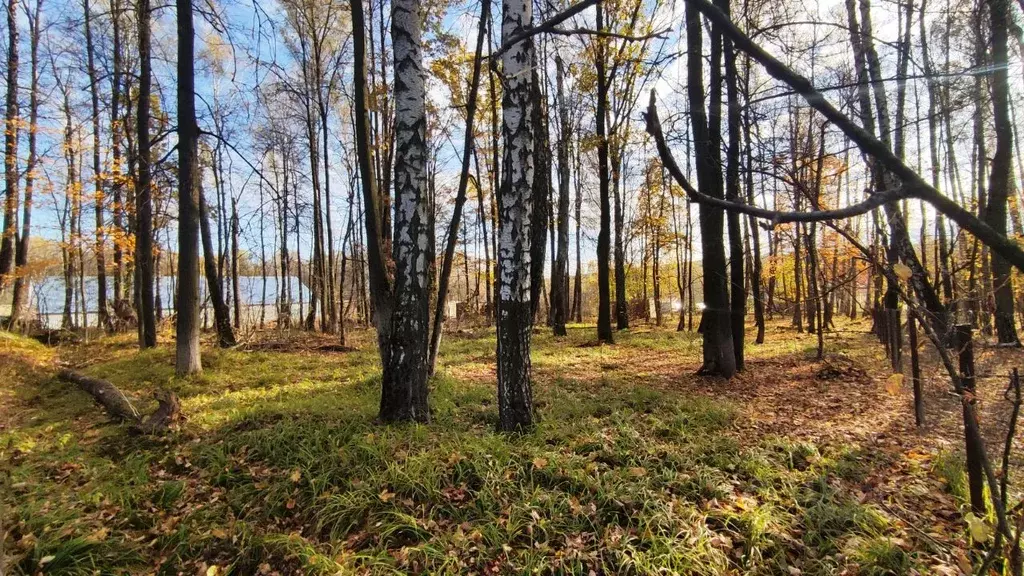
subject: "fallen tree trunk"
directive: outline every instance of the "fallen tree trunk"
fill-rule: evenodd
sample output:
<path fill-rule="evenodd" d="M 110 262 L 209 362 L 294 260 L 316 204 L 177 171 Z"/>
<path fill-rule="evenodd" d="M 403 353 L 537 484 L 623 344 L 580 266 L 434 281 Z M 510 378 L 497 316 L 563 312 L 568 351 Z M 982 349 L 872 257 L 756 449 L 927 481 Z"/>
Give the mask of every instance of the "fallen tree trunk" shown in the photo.
<path fill-rule="evenodd" d="M 144 419 L 128 397 L 113 384 L 105 380 L 87 376 L 69 369 L 63 369 L 58 374 L 59 379 L 72 383 L 91 395 L 106 411 L 114 419 L 131 423 L 133 430 L 146 434 L 153 434 L 167 429 L 180 418 L 180 402 L 174 393 L 164 391 L 153 394 L 159 405 L 156 411 Z"/>

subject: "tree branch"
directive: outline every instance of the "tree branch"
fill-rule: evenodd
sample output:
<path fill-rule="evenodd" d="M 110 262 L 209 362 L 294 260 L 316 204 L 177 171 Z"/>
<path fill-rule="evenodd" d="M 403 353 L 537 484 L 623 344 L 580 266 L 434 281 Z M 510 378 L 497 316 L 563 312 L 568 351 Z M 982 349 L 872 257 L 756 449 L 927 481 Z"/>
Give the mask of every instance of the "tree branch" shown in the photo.
<path fill-rule="evenodd" d="M 864 201 L 842 208 L 830 210 L 816 210 L 811 212 L 771 210 L 743 203 L 710 196 L 699 191 L 689 182 L 676 162 L 666 142 L 657 112 L 655 93 L 652 89 L 648 110 L 645 116 L 647 124 L 647 132 L 654 138 L 662 163 L 676 181 L 684 190 L 691 201 L 716 207 L 732 212 L 736 212 L 757 218 L 768 220 L 774 225 L 795 222 L 818 222 L 845 219 L 864 214 L 889 202 L 909 197 L 907 187 L 901 187 L 893 190 L 873 192 L 869 191 Z"/>
<path fill-rule="evenodd" d="M 586 28 L 576 28 L 570 29 L 554 28 L 547 31 L 552 34 L 565 36 L 582 35 L 586 35 L 611 38 L 629 41 L 644 41 L 654 39 L 665 39 L 669 29 L 664 29 L 659 31 L 637 36 L 624 34 L 608 31 L 602 31 Z"/>

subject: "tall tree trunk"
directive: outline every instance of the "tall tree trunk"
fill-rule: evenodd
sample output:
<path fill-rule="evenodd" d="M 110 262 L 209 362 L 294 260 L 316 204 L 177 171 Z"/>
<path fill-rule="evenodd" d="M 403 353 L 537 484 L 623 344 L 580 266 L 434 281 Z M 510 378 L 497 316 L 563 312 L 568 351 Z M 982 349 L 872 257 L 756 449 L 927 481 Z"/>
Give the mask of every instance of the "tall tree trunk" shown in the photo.
<path fill-rule="evenodd" d="M 126 280 L 124 259 L 121 235 L 126 233 L 124 219 L 124 210 L 122 160 L 122 136 L 125 126 L 120 116 L 123 69 L 121 17 L 122 13 L 121 0 L 112 0 L 110 4 L 112 31 L 112 64 L 110 102 L 111 164 L 110 178 L 111 182 L 113 227 L 117 234 L 113 243 L 113 256 L 115 265 L 114 290 L 113 295 L 115 307 L 121 306 L 125 297 Z"/>
<path fill-rule="evenodd" d="M 764 342 L 765 332 L 765 314 L 762 290 L 762 266 L 760 234 L 756 220 L 750 216 L 747 226 L 753 243 L 752 256 L 751 292 L 753 296 L 754 314 L 757 331 L 755 343 L 760 344 Z M 750 74 L 751 64 L 748 56 L 745 60 L 744 73 L 744 94 L 748 101 L 743 113 L 744 117 L 744 149 L 747 165 L 745 177 L 746 198 L 748 204 L 755 205 L 754 194 L 753 167 L 753 146 L 751 130 L 751 116 L 749 100 L 750 94 Z"/>
<path fill-rule="evenodd" d="M 136 117 L 137 147 L 136 226 L 136 249 L 135 260 L 136 282 L 139 287 L 137 307 L 139 311 L 139 343 L 141 348 L 155 347 L 157 340 L 154 304 L 153 233 L 153 207 L 151 165 L 151 150 L 149 127 L 150 118 L 151 78 L 150 0 L 137 0 L 138 49 L 140 66 L 138 92 L 138 107 Z"/>
<path fill-rule="evenodd" d="M 938 334 L 946 334 L 948 330 L 947 312 L 935 292 L 911 242 L 904 218 L 895 202 L 890 202 L 883 207 L 889 226 L 890 244 L 888 248 L 889 258 L 894 264 L 897 258 L 911 269 L 911 277 L 909 282 L 917 296 L 929 313 L 929 319 Z M 853 0 L 847 0 L 847 7 L 851 38 L 859 77 L 865 80 L 870 78 L 878 111 L 877 119 L 880 141 L 886 148 L 893 149 L 889 126 L 888 105 L 882 80 L 880 63 L 873 42 L 869 2 L 862 0 L 860 6 L 862 22 L 857 24 Z M 873 175 L 873 187 L 880 190 L 896 186 L 894 178 L 869 156 L 869 162 Z M 863 126 L 869 134 L 874 134 L 874 119 L 871 110 L 870 94 L 860 90 L 859 101 Z M 886 294 L 886 308 L 895 308 L 899 303 L 894 288 L 890 286 Z"/>
<path fill-rule="evenodd" d="M 570 316 L 578 323 L 582 323 L 582 261 L 581 257 L 582 249 L 581 245 L 582 235 L 582 185 L 581 174 L 580 145 L 573 148 L 575 183 L 574 215 L 575 227 L 575 271 L 573 285 L 573 302 Z"/>
<path fill-rule="evenodd" d="M 39 67 L 38 50 L 40 38 L 40 18 L 43 0 L 37 0 L 35 10 L 28 12 L 30 36 L 30 95 L 28 159 L 26 168 L 24 201 L 22 207 L 22 231 L 16 246 L 14 265 L 15 276 L 13 289 L 11 315 L 9 319 L 9 326 L 12 330 L 22 324 L 27 311 L 30 280 L 27 268 L 30 244 L 32 211 L 35 176 L 34 172 L 37 164 L 37 138 L 39 102 Z"/>
<path fill-rule="evenodd" d="M 744 283 L 744 265 L 742 235 L 739 212 L 729 212 L 727 216 L 729 245 L 730 311 L 731 332 L 736 370 L 741 371 L 744 367 L 744 344 L 746 301 L 746 295 Z M 727 116 L 728 138 L 726 158 L 726 176 L 725 197 L 733 201 L 739 201 L 741 188 L 739 172 L 740 164 L 741 114 L 738 91 L 738 72 L 736 62 L 736 55 L 730 39 L 722 38 L 725 67 L 725 76 L 727 92 Z M 716 0 L 718 5 L 727 16 L 729 13 L 729 0 Z"/>
<path fill-rule="evenodd" d="M 335 266 L 334 239 L 330 195 L 330 171 L 328 137 L 328 119 L 329 115 L 328 106 L 319 80 L 317 86 L 318 109 L 321 126 L 323 164 L 324 170 L 324 213 L 326 229 L 326 243 L 327 259 L 324 273 L 325 277 L 326 291 L 324 301 L 327 317 L 327 332 L 336 333 L 338 329 L 338 306 L 334 272 Z M 318 76 L 325 74 L 318 55 Z"/>
<path fill-rule="evenodd" d="M 941 96 L 935 81 L 927 80 L 928 98 L 928 137 L 931 167 L 931 183 L 934 188 L 940 189 L 941 163 L 940 159 L 941 153 L 938 140 L 940 118 L 938 108 Z M 936 214 L 936 236 L 935 241 L 938 249 L 937 268 L 940 272 L 940 279 L 938 283 L 942 288 L 945 306 L 949 306 L 953 299 L 953 290 L 951 268 L 951 260 L 947 238 L 945 220 L 942 214 Z M 923 16 L 919 20 L 921 43 L 921 58 L 925 74 L 930 79 L 933 75 L 933 70 L 928 51 L 928 41 L 925 20 Z M 922 0 L 921 13 L 926 14 L 926 0 Z"/>
<path fill-rule="evenodd" d="M 100 128 L 99 83 L 95 66 L 90 0 L 83 0 L 84 28 L 86 41 L 87 69 L 90 86 L 92 121 L 92 164 L 94 184 L 95 245 L 97 295 L 97 325 L 104 328 L 109 332 L 113 332 L 113 325 L 110 318 L 107 302 L 106 249 L 106 235 L 104 209 L 105 197 L 100 156 Z"/>
<path fill-rule="evenodd" d="M 76 274 L 75 270 L 77 202 L 76 198 L 78 178 L 76 168 L 77 151 L 75 143 L 69 92 L 67 85 L 61 85 L 63 96 L 63 109 L 65 120 L 65 126 L 63 142 L 67 173 L 65 191 L 65 218 L 62 222 L 62 261 L 64 273 L 64 302 L 61 327 L 67 330 L 74 328 L 74 290 Z"/>
<path fill-rule="evenodd" d="M 671 182 L 666 169 L 662 166 L 662 176 L 663 186 L 670 196 L 671 206 L 673 249 L 675 260 L 675 273 L 678 296 L 678 308 L 679 316 L 676 330 L 682 332 L 685 328 L 686 311 L 685 306 L 686 289 L 684 243 L 680 241 L 682 234 L 680 230 L 675 195 L 672 191 Z"/>
<path fill-rule="evenodd" d="M 395 191 L 394 237 L 393 256 L 395 265 L 393 310 L 390 320 L 388 361 L 384 366 L 380 414 L 381 420 L 428 420 L 427 396 L 429 316 L 428 237 L 429 230 L 426 161 L 425 77 L 422 62 L 422 42 L 423 8 L 418 0 L 394 0 L 392 4 L 392 38 L 394 59 L 395 143 L 394 179 Z"/>
<path fill-rule="evenodd" d="M 199 132 L 195 114 L 194 31 L 191 0 L 177 0 L 177 65 L 178 87 L 177 91 L 179 204 L 178 225 L 178 286 L 176 298 L 176 375 L 181 376 L 200 373 L 202 369 L 199 341 L 199 256 L 198 252 L 199 218 L 198 196 L 196 183 L 198 156 L 198 140 Z M 98 145 L 98 124 L 94 124 L 97 134 Z M 95 161 L 98 166 L 98 152 Z"/>
<path fill-rule="evenodd" d="M 0 293 L 6 289 L 9 274 L 12 270 L 14 261 L 14 248 L 17 234 L 18 180 L 18 157 L 19 113 L 18 91 L 19 49 L 19 34 L 17 12 L 17 1 L 8 0 L 7 5 L 8 49 L 5 113 L 5 191 L 2 239 L 0 243 Z"/>
<path fill-rule="evenodd" d="M 703 257 L 703 294 L 706 306 L 702 313 L 701 328 L 703 335 L 703 364 L 699 373 L 731 378 L 737 369 L 729 316 L 730 306 L 725 251 L 723 241 L 724 215 L 722 209 L 702 204 L 699 219 Z M 711 115 L 719 115 L 709 124 L 704 105 L 702 39 L 703 35 L 701 17 L 692 3 L 686 3 L 688 95 L 699 188 L 714 197 L 724 197 L 717 140 L 712 134 L 720 125 L 720 87 L 715 90 L 715 84 L 720 84 L 720 48 L 721 36 L 717 29 L 712 32 Z"/>
<path fill-rule="evenodd" d="M 492 238 L 492 252 L 494 256 L 494 267 L 492 273 L 493 278 L 494 306 L 492 313 L 488 318 L 488 325 L 497 318 L 497 305 L 500 277 L 498 248 L 500 229 L 499 217 L 498 212 L 501 199 L 500 187 L 504 181 L 501 170 L 501 157 L 499 119 L 498 111 L 499 101 L 496 79 L 499 73 L 493 67 L 489 67 L 490 124 L 491 142 L 491 188 L 492 192 L 491 215 L 493 233 Z M 494 50 L 493 17 L 487 21 L 488 31 L 488 46 Z"/>
<path fill-rule="evenodd" d="M 550 183 L 551 163 L 547 117 L 537 66 L 535 61 L 532 75 L 531 102 L 532 123 L 534 134 L 534 164 L 532 188 L 532 213 L 530 251 L 530 275 L 531 281 L 530 294 L 531 312 L 536 320 L 543 292 L 544 278 L 544 265 L 546 257 L 546 244 L 550 207 Z"/>
<path fill-rule="evenodd" d="M 205 200 L 200 176 L 196 175 L 194 180 L 197 190 L 197 208 L 203 252 L 203 262 L 210 300 L 214 310 L 215 326 L 218 337 L 218 343 L 220 347 L 229 347 L 234 346 L 236 342 L 228 308 L 223 296 L 221 279 L 217 267 L 217 256 L 214 250 L 208 215 L 208 205 Z"/>
<path fill-rule="evenodd" d="M 310 305 L 305 321 L 306 330 L 314 330 L 319 303 L 321 322 L 321 329 L 325 331 L 329 330 L 326 320 L 324 261 L 324 248 L 320 177 L 319 146 L 313 114 L 310 95 L 306 95 L 303 100 L 304 106 L 304 115 L 309 154 L 310 172 L 312 188 L 312 252 L 310 266 Z M 311 82 L 309 78 L 309 61 L 304 61 L 301 65 L 305 84 L 308 88 Z M 303 43 L 303 60 L 307 49 Z"/>
<path fill-rule="evenodd" d="M 1005 235 L 1007 226 L 1007 206 L 1012 178 L 1012 126 L 1009 110 L 1007 27 L 1012 17 L 1008 0 L 987 0 L 990 11 L 991 40 L 992 44 L 992 78 L 993 116 L 996 138 L 994 154 L 992 158 L 988 210 L 985 220 L 996 232 Z M 992 263 L 995 303 L 995 323 L 998 341 L 1002 343 L 1019 345 L 1014 319 L 1014 298 L 1011 269 L 1009 263 L 997 254 L 992 253 Z"/>
<path fill-rule="evenodd" d="M 383 371 L 379 419 L 386 421 L 429 419 L 427 400 L 429 293 L 427 266 L 428 201 L 426 189 L 425 90 L 421 46 L 422 9 L 416 0 L 399 0 L 392 3 L 392 33 L 395 61 L 395 173 L 396 197 L 394 259 L 394 285 L 388 277 L 381 232 L 382 222 L 373 169 L 373 154 L 369 144 L 369 122 L 367 108 L 365 26 L 361 0 L 352 0 L 351 7 L 354 34 L 356 145 L 364 200 L 370 287 Z"/>
<path fill-rule="evenodd" d="M 661 294 L 661 279 L 660 260 L 664 211 L 664 196 L 667 192 L 667 187 L 660 187 L 658 197 L 658 208 L 657 219 L 652 231 L 652 284 L 655 313 L 656 325 L 660 327 L 663 323 L 662 303 Z"/>
<path fill-rule="evenodd" d="M 239 276 L 239 259 L 240 255 L 239 236 L 239 221 L 237 200 L 233 195 L 230 200 L 231 204 L 230 226 L 231 238 L 231 282 L 233 298 L 234 316 L 234 329 L 241 329 L 242 304 Z"/>
<path fill-rule="evenodd" d="M 440 274 L 438 282 L 438 294 L 430 339 L 428 366 L 430 373 L 434 372 L 442 334 L 445 309 L 456 244 L 456 233 L 458 229 L 467 195 L 471 155 L 475 155 L 474 126 L 482 63 L 482 51 L 486 33 L 486 25 L 490 18 L 491 0 L 482 0 L 473 68 L 466 104 L 466 124 L 463 145 L 462 165 L 452 218 L 448 230 L 446 249 L 442 258 Z M 480 183 L 478 178 L 477 185 L 480 207 L 480 218 L 484 218 L 482 193 Z"/>
<path fill-rule="evenodd" d="M 498 260 L 499 270 L 497 358 L 499 429 L 507 432 L 532 427 L 533 421 L 530 350 L 533 319 L 531 312 L 531 271 L 530 262 L 534 195 L 534 132 L 529 68 L 534 62 L 532 40 L 527 39 L 510 47 L 501 57 L 505 81 L 502 105 L 504 150 L 502 163 L 504 167 L 499 205 L 500 225 Z M 504 42 L 532 26 L 532 3 L 527 0 L 509 0 L 503 2 L 502 37 Z"/>
<path fill-rule="evenodd" d="M 616 329 L 621 330 L 629 329 L 629 313 L 626 289 L 625 258 L 625 241 L 622 178 L 623 144 L 617 142 L 611 147 L 610 162 L 610 167 L 612 187 L 614 243 L 613 250 L 613 258 L 615 289 L 615 307 Z M 606 80 L 606 90 L 609 90 L 608 83 Z M 646 274 L 644 280 L 646 289 Z"/>
<path fill-rule="evenodd" d="M 597 96 L 596 119 L 600 208 L 600 224 L 597 242 L 598 289 L 599 293 L 597 332 L 599 342 L 610 343 L 614 341 L 611 325 L 611 302 L 609 268 L 610 263 L 611 219 L 609 162 L 609 145 L 606 130 L 608 87 L 608 80 L 606 74 L 606 45 L 603 38 L 597 37 L 593 40 L 596 44 Z M 598 1 L 597 6 L 596 26 L 599 32 L 603 31 L 603 2 Z"/>

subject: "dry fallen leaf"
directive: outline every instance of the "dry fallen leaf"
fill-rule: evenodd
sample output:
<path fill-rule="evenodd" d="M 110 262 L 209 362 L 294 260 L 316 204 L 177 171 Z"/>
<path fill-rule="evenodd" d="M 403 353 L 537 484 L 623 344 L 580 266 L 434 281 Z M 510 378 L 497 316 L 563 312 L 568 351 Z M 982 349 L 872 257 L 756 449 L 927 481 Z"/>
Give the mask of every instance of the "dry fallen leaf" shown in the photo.
<path fill-rule="evenodd" d="M 891 395 L 897 395 L 902 387 L 904 379 L 904 375 L 900 373 L 896 373 L 891 375 L 887 380 L 885 387 L 887 393 Z"/>

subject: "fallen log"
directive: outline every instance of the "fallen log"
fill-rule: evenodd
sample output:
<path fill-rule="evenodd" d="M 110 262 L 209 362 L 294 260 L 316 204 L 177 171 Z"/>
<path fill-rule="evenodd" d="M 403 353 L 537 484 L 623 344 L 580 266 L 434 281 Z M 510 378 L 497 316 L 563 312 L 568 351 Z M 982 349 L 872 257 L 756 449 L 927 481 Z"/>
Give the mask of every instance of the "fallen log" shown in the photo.
<path fill-rule="evenodd" d="M 180 401 L 173 392 L 163 391 L 153 394 L 159 405 L 154 413 L 144 418 L 128 397 L 112 383 L 105 380 L 84 375 L 69 369 L 63 369 L 58 374 L 59 379 L 72 383 L 91 395 L 106 411 L 114 419 L 132 424 L 132 430 L 146 434 L 153 434 L 167 429 L 180 418 Z"/>

